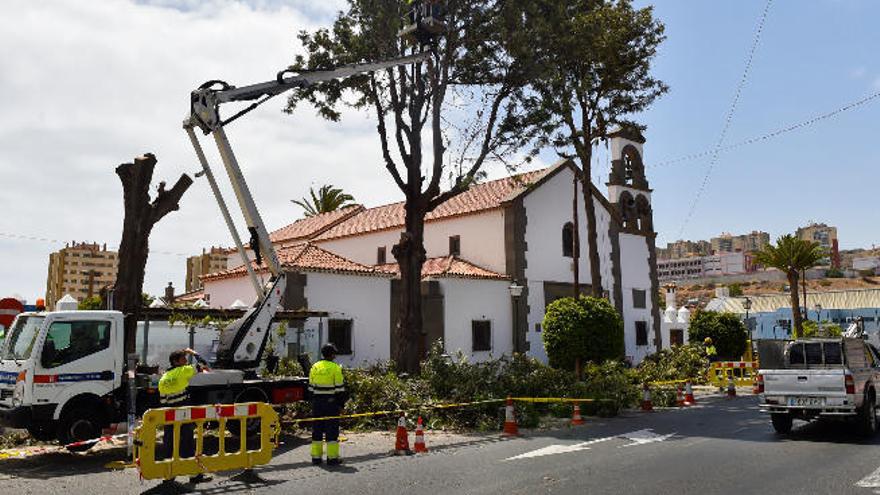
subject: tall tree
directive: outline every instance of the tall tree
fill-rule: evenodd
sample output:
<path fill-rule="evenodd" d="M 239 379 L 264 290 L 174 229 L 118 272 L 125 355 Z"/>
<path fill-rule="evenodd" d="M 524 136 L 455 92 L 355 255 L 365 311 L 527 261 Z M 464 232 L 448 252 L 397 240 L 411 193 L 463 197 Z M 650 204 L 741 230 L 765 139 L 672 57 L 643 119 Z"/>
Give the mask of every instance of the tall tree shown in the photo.
<path fill-rule="evenodd" d="M 353 204 L 354 200 L 353 196 L 344 192 L 341 188 L 336 188 L 328 183 L 320 188 L 316 195 L 314 188 L 310 188 L 310 197 L 305 197 L 300 200 L 290 200 L 295 204 L 303 208 L 305 217 L 311 217 L 323 213 L 333 212 L 339 209 Z"/>
<path fill-rule="evenodd" d="M 790 289 L 793 324 L 793 337 L 797 338 L 803 334 L 803 319 L 798 288 L 798 282 L 801 272 L 818 265 L 827 255 L 821 246 L 817 243 L 800 239 L 788 233 L 778 238 L 775 246 L 771 244 L 766 245 L 763 249 L 755 253 L 754 260 L 757 264 L 778 269 L 786 274 Z"/>
<path fill-rule="evenodd" d="M 142 292 L 146 264 L 149 252 L 149 237 L 156 223 L 171 212 L 179 209 L 179 200 L 194 181 L 184 173 L 170 190 L 165 190 L 165 182 L 160 182 L 154 198 L 151 202 L 149 193 L 156 161 L 154 154 L 148 153 L 137 158 L 131 163 L 123 163 L 116 168 L 116 172 L 122 184 L 123 190 L 124 215 L 122 235 L 118 256 L 119 262 L 113 297 L 113 308 L 122 312 L 125 316 L 124 324 L 125 348 L 126 355 L 134 353 L 136 345 L 136 327 L 144 301 Z"/>
<path fill-rule="evenodd" d="M 294 70 L 322 69 L 349 63 L 390 59 L 425 50 L 431 52 L 428 61 L 296 90 L 289 98 L 288 112 L 305 102 L 317 108 L 319 115 L 332 121 L 340 119 L 343 105 L 368 111 L 374 117 L 384 166 L 404 196 L 405 227 L 392 252 L 400 265 L 401 289 L 399 321 L 393 340 L 392 357 L 402 370 L 415 371 L 425 350 L 421 303 L 421 270 L 426 257 L 423 239 L 425 216 L 441 204 L 464 191 L 481 177 L 481 169 L 487 160 L 509 158 L 529 137 L 519 125 L 516 103 L 522 87 L 520 62 L 510 56 L 509 43 L 519 42 L 521 22 L 503 0 L 451 0 L 433 10 L 436 15 L 442 9 L 445 32 L 428 48 L 399 37 L 398 32 L 412 20 L 405 12 L 424 3 L 404 0 L 348 0 L 348 9 L 338 15 L 332 28 L 299 34 L 306 53 L 295 60 Z M 448 174 L 451 180 L 444 192 L 441 180 Z"/>
<path fill-rule="evenodd" d="M 660 43 L 665 39 L 663 24 L 654 19 L 651 6 L 635 10 L 629 0 L 519 0 L 516 4 L 520 6 L 530 42 L 515 47 L 525 50 L 516 56 L 531 59 L 533 63 L 525 105 L 528 112 L 527 121 L 538 130 L 537 147 L 553 146 L 560 156 L 576 159 L 582 171 L 582 186 L 587 224 L 587 241 L 592 290 L 594 297 L 602 297 L 603 291 L 598 247 L 595 205 L 592 194 L 592 168 L 593 150 L 615 126 L 637 126 L 629 120 L 633 114 L 643 111 L 657 98 L 668 90 L 665 84 L 651 76 L 651 64 Z"/>

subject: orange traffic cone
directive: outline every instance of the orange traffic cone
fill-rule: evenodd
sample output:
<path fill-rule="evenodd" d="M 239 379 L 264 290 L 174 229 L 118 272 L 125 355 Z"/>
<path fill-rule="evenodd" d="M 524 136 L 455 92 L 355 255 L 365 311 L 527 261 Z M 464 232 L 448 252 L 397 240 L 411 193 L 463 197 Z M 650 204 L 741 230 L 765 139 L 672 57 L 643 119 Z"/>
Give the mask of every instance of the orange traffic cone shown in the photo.
<path fill-rule="evenodd" d="M 575 403 L 573 407 L 573 415 L 571 420 L 570 425 L 575 426 L 584 424 L 585 420 L 581 416 L 580 407 L 578 403 Z"/>
<path fill-rule="evenodd" d="M 728 380 L 727 391 L 727 399 L 731 399 L 736 397 L 736 387 L 734 379 L 732 375 L 731 375 Z"/>
<path fill-rule="evenodd" d="M 414 448 L 414 452 L 419 453 L 427 453 L 428 451 L 424 440 L 423 421 L 421 416 L 419 415 L 415 432 Z"/>
<path fill-rule="evenodd" d="M 515 416 L 514 404 L 512 399 L 508 396 L 505 411 L 505 421 L 503 429 L 502 436 L 508 437 L 511 436 L 519 436 L 518 427 Z"/>
<path fill-rule="evenodd" d="M 395 455 L 407 455 L 411 453 L 409 446 L 408 435 L 405 418 L 402 414 L 399 418 L 396 435 L 395 450 Z"/>
<path fill-rule="evenodd" d="M 694 397 L 692 385 L 690 381 L 687 381 L 685 385 L 685 405 L 692 405 L 696 403 L 695 397 Z"/>
<path fill-rule="evenodd" d="M 676 395 L 676 403 L 677 407 L 682 407 L 686 406 L 686 403 L 682 392 L 682 388 L 681 383 L 677 384 Z"/>
<path fill-rule="evenodd" d="M 653 406 L 651 396 L 651 392 L 648 384 L 646 382 L 643 386 L 643 398 L 641 404 L 641 409 L 646 412 L 653 411 Z"/>

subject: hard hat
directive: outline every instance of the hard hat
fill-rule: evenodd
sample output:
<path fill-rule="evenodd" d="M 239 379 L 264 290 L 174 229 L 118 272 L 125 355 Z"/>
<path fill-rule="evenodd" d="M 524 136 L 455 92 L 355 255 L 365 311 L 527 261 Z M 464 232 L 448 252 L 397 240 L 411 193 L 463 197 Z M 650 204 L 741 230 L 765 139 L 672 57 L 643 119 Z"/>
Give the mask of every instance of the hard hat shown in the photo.
<path fill-rule="evenodd" d="M 326 359 L 329 359 L 337 355 L 338 351 L 335 345 L 331 343 L 329 343 L 322 346 L 321 351 L 322 356 Z"/>
<path fill-rule="evenodd" d="M 706 337 L 704 340 L 704 344 L 708 345 L 712 344 L 712 339 L 710 337 Z"/>

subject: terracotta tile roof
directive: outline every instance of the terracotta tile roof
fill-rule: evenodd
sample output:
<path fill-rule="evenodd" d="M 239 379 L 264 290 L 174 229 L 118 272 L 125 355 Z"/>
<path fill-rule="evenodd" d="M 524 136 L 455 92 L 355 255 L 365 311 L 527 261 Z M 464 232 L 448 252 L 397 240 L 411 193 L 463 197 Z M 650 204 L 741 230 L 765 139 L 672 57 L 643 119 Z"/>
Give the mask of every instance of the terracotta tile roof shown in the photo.
<path fill-rule="evenodd" d="M 422 270 L 422 278 L 430 277 L 441 278 L 461 278 L 478 279 L 501 280 L 510 280 L 507 276 L 478 266 L 463 259 L 452 256 L 429 258 L 425 261 Z M 377 269 L 398 275 L 399 273 L 399 267 L 397 263 L 390 263 L 376 266 Z"/>
<path fill-rule="evenodd" d="M 270 238 L 273 243 L 289 242 L 307 240 L 321 233 L 339 223 L 364 210 L 364 207 L 360 205 L 351 205 L 332 212 L 324 213 L 310 217 L 303 218 L 296 221 L 271 233 Z"/>
<path fill-rule="evenodd" d="M 280 248 L 278 252 L 279 260 L 283 268 L 294 271 L 320 272 L 362 275 L 375 275 L 387 277 L 393 275 L 387 271 L 381 270 L 349 260 L 310 243 L 306 242 Z M 243 264 L 232 269 L 201 276 L 201 281 L 212 281 L 246 276 L 247 272 Z M 258 266 L 252 262 L 252 266 L 259 272 L 266 272 L 267 268 L 263 266 Z"/>
<path fill-rule="evenodd" d="M 203 298 L 204 296 L 204 289 L 197 289 L 192 291 L 181 294 L 175 297 L 173 301 L 180 302 L 193 302 Z"/>
<path fill-rule="evenodd" d="M 452 217 L 476 213 L 501 207 L 509 200 L 527 189 L 529 185 L 535 182 L 556 167 L 549 167 L 475 185 L 468 190 L 442 204 L 426 216 L 426 222 Z M 363 210 L 344 221 L 340 222 L 314 238 L 316 242 L 400 227 L 404 226 L 404 202 L 399 202 Z"/>

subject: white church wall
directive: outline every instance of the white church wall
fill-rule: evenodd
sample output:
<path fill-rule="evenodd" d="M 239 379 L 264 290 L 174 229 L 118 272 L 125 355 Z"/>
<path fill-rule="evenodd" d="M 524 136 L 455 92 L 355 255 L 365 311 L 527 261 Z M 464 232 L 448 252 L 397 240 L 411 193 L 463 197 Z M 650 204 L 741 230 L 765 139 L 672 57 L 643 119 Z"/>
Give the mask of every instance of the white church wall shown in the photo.
<path fill-rule="evenodd" d="M 656 351 L 654 344 L 654 333 L 653 318 L 651 312 L 656 296 L 651 289 L 648 248 L 646 242 L 645 237 L 631 234 L 621 233 L 620 238 L 621 260 L 621 281 L 623 301 L 623 312 L 626 355 L 632 359 L 633 363 L 639 363 L 645 356 Z M 648 344 L 643 346 L 636 345 L 636 321 L 643 321 L 647 323 L 648 337 Z M 645 308 L 634 308 L 633 289 L 644 290 L 646 294 Z"/>
<path fill-rule="evenodd" d="M 506 281 L 478 280 L 450 278 L 439 279 L 444 296 L 444 312 L 445 318 L 444 331 L 446 352 L 452 355 L 460 350 L 472 360 L 477 362 L 511 353 L 513 349 L 513 337 L 512 328 L 513 322 L 511 297 L 508 289 L 510 282 Z M 490 320 L 491 336 L 491 351 L 472 352 L 472 324 L 474 320 Z"/>

